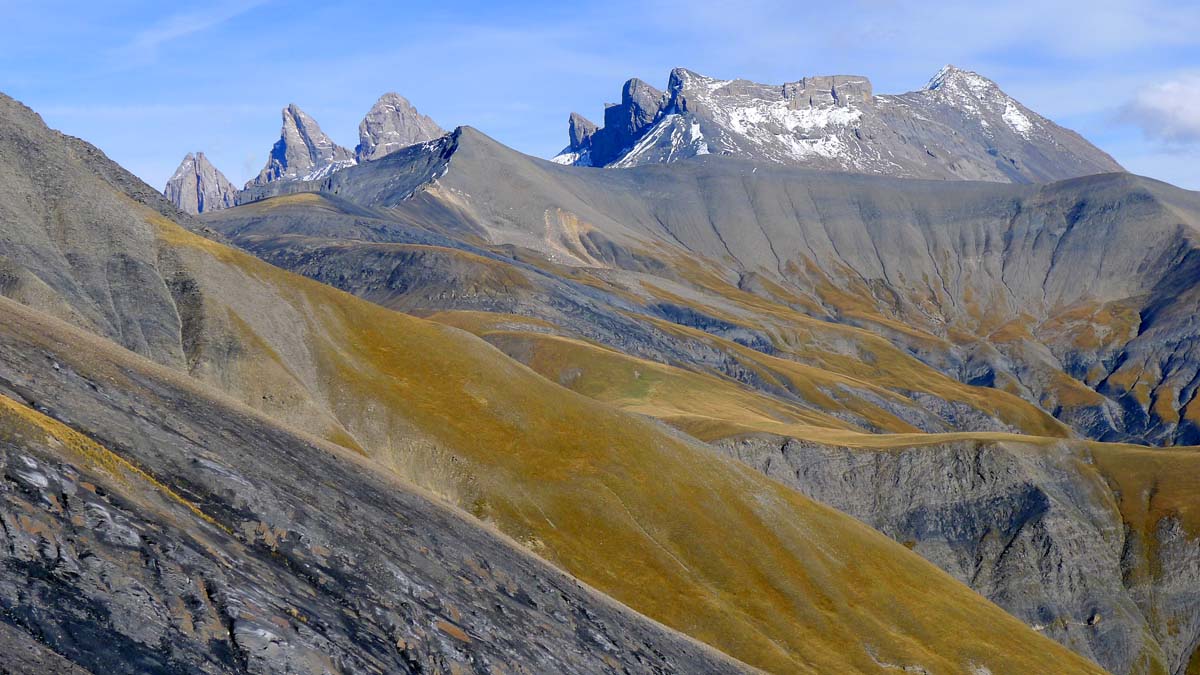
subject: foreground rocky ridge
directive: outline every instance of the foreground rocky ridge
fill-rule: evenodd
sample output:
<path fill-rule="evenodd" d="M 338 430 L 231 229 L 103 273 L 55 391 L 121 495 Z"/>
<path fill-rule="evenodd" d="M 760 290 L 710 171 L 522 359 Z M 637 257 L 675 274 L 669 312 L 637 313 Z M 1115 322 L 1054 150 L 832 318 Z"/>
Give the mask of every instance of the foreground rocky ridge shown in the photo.
<path fill-rule="evenodd" d="M 625 84 L 620 103 L 605 107 L 603 127 L 598 127 L 574 112 L 569 120 L 570 143 L 553 161 L 581 166 L 625 167 L 678 161 L 711 153 L 780 164 L 899 177 L 978 180 L 1025 183 L 1049 181 L 1122 169 L 1112 158 L 1076 134 L 1033 112 L 1002 92 L 993 82 L 973 72 L 946 65 L 922 90 L 896 95 L 875 95 L 867 77 L 842 75 L 811 77 L 782 85 L 765 85 L 742 80 L 717 80 L 679 67 L 671 72 L 666 93 L 634 78 Z"/>

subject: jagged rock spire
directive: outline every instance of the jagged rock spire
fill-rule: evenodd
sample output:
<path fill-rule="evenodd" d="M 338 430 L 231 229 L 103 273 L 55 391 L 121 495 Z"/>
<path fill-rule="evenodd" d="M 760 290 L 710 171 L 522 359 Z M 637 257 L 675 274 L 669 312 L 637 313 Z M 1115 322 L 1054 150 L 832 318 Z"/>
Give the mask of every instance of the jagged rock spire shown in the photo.
<path fill-rule="evenodd" d="M 235 202 L 236 189 L 230 181 L 208 161 L 203 152 L 188 153 L 165 186 L 163 192 L 167 199 L 184 212 L 195 214 L 232 207 Z"/>
<path fill-rule="evenodd" d="M 359 143 L 356 149 L 356 159 L 360 162 L 378 159 L 401 148 L 434 139 L 447 133 L 433 119 L 420 113 L 408 100 L 392 91 L 380 97 L 359 125 Z"/>
<path fill-rule="evenodd" d="M 248 185 L 259 185 L 278 180 L 315 180 L 356 162 L 351 151 L 336 144 L 323 132 L 315 120 L 293 103 L 282 110 L 282 126 L 280 138 L 272 148 L 267 164 L 260 174 Z"/>

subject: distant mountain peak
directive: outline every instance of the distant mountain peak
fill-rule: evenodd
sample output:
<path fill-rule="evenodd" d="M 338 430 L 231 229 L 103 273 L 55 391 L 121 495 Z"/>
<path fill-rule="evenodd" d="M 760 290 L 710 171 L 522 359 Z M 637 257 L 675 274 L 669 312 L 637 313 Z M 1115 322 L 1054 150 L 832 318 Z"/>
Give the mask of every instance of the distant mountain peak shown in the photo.
<path fill-rule="evenodd" d="M 317 122 L 294 103 L 290 103 L 281 111 L 282 123 L 280 138 L 272 148 L 267 164 L 257 177 L 246 186 L 260 185 L 279 180 L 314 180 L 355 163 L 354 154 L 333 142 L 321 129 Z"/>
<path fill-rule="evenodd" d="M 972 71 L 946 65 L 921 90 L 897 95 L 876 95 L 868 78 L 856 75 L 813 76 L 780 85 L 712 78 L 682 67 L 671 70 L 666 94 L 635 78 L 624 84 L 621 103 L 606 107 L 604 126 L 581 135 L 575 131 L 578 121 L 572 116 L 570 144 L 553 160 L 560 163 L 601 167 L 623 167 L 677 161 L 709 153 L 820 169 L 914 178 L 983 180 L 1009 182 L 1044 182 L 1082 175 L 1124 170 L 1110 157 L 1074 133 L 1033 112 L 1003 92 L 993 81 Z"/>
<path fill-rule="evenodd" d="M 965 87 L 972 90 L 977 91 L 992 87 L 999 88 L 993 81 L 975 72 L 957 67 L 952 64 L 946 64 L 927 83 L 923 89 L 932 91 L 952 87 Z"/>
<path fill-rule="evenodd" d="M 165 185 L 163 193 L 175 206 L 186 213 L 195 214 L 229 208 L 235 204 L 236 188 L 222 173 L 211 164 L 203 152 L 187 153 L 175 172 Z"/>
<path fill-rule="evenodd" d="M 279 140 L 273 146 L 266 165 L 257 177 L 246 184 L 245 190 L 279 181 L 304 181 L 321 180 L 336 172 L 361 162 L 377 160 L 402 148 L 435 139 L 446 133 L 434 120 L 418 111 L 406 98 L 395 92 L 388 92 L 379 97 L 359 125 L 359 143 L 353 151 L 337 144 L 322 130 L 317 122 L 293 102 L 281 110 L 282 124 Z"/>
<path fill-rule="evenodd" d="M 1053 143 L 1054 130 L 1057 126 L 1028 109 L 1006 93 L 993 81 L 975 72 L 948 65 L 942 68 L 927 84 L 923 93 L 939 98 L 952 107 L 978 120 L 980 125 L 986 128 L 986 135 L 991 136 L 995 133 L 993 125 L 997 118 L 1015 134 L 1029 141 L 1043 140 Z"/>
<path fill-rule="evenodd" d="M 623 85 L 621 103 L 606 104 L 604 111 L 604 127 L 598 127 L 575 112 L 569 119 L 570 144 L 553 160 L 559 163 L 589 166 L 604 166 L 616 161 L 659 116 L 669 99 L 669 95 L 637 78 L 632 78 Z"/>
<path fill-rule="evenodd" d="M 390 91 L 379 98 L 359 125 L 359 143 L 355 152 L 356 160 L 360 162 L 378 159 L 404 147 L 431 140 L 447 133 L 433 119 L 420 113 L 405 97 Z"/>

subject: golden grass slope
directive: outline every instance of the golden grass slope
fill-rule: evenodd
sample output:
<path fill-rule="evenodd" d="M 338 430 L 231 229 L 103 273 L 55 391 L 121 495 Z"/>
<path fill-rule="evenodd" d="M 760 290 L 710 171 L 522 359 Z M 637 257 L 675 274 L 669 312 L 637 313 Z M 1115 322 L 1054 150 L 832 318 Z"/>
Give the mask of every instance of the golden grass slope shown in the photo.
<path fill-rule="evenodd" d="M 1101 501 L 1111 505 L 1116 521 L 1124 524 L 1133 535 L 1144 562 L 1128 572 L 1154 585 L 1162 581 L 1163 568 L 1157 563 L 1164 522 L 1178 522 L 1186 538 L 1200 537 L 1200 507 L 1195 496 L 1200 493 L 1200 448 L 1159 448 L 999 432 L 909 433 L 867 433 L 838 424 L 806 417 L 807 410 L 790 410 L 772 397 L 745 388 L 732 381 L 638 359 L 576 339 L 545 333 L 547 327 L 514 317 L 471 312 L 444 312 L 431 315 L 432 319 L 470 329 L 546 376 L 576 391 L 631 412 L 653 417 L 706 442 L 764 433 L 868 452 L 898 453 L 920 446 L 950 445 L 954 443 L 999 444 L 1017 454 L 1056 456 L 1065 448 L 1074 458 L 1082 483 L 1108 487 Z M 1163 664 L 1150 664 L 1146 672 L 1163 672 Z"/>
<path fill-rule="evenodd" d="M 658 426 L 558 386 L 463 331 L 392 312 L 275 268 L 158 219 L 155 224 L 160 244 L 177 255 L 203 291 L 212 339 L 196 353 L 194 372 L 256 406 L 336 441 L 342 432 L 383 465 L 444 495 L 582 579 L 628 605 L 748 663 L 776 672 L 875 672 L 886 668 L 917 666 L 943 674 L 985 667 L 994 673 L 1100 672 L 1095 666 L 1037 634 L 911 552 L 851 518 L 809 500 L 750 469 Z M 244 385 L 267 361 L 280 373 L 276 399 L 298 396 L 296 405 L 267 401 Z M 261 346 L 251 349 L 216 349 L 231 311 Z M 312 405 L 328 411 L 337 424 L 301 414 Z M 801 412 L 766 408 L 764 414 Z"/>

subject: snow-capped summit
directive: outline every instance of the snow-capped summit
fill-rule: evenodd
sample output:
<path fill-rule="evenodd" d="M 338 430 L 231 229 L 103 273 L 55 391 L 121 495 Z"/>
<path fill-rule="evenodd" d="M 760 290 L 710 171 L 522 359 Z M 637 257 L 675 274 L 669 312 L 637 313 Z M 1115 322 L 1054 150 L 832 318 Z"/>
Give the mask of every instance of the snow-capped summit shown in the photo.
<path fill-rule="evenodd" d="M 991 80 L 972 71 L 960 69 L 952 65 L 946 65 L 925 86 L 925 91 L 929 92 L 945 103 L 980 118 L 983 125 L 988 126 L 986 118 L 989 114 L 998 114 L 1013 131 L 1027 138 L 1031 138 L 1035 124 L 1024 107 L 1006 94 Z"/>
<path fill-rule="evenodd" d="M 708 153 L 823 169 L 907 177 L 1028 182 L 1123 170 L 1113 159 L 1075 134 L 1032 112 L 1006 94 L 991 80 L 967 70 L 946 65 L 922 90 L 894 96 L 876 95 L 868 78 L 851 75 L 816 76 L 780 85 L 711 78 L 683 68 L 672 70 L 666 94 L 635 79 L 625 84 L 621 103 L 605 108 L 605 126 L 582 135 L 574 132 L 582 117 L 572 114 L 570 143 L 554 161 L 585 166 L 623 167 L 676 161 Z"/>

